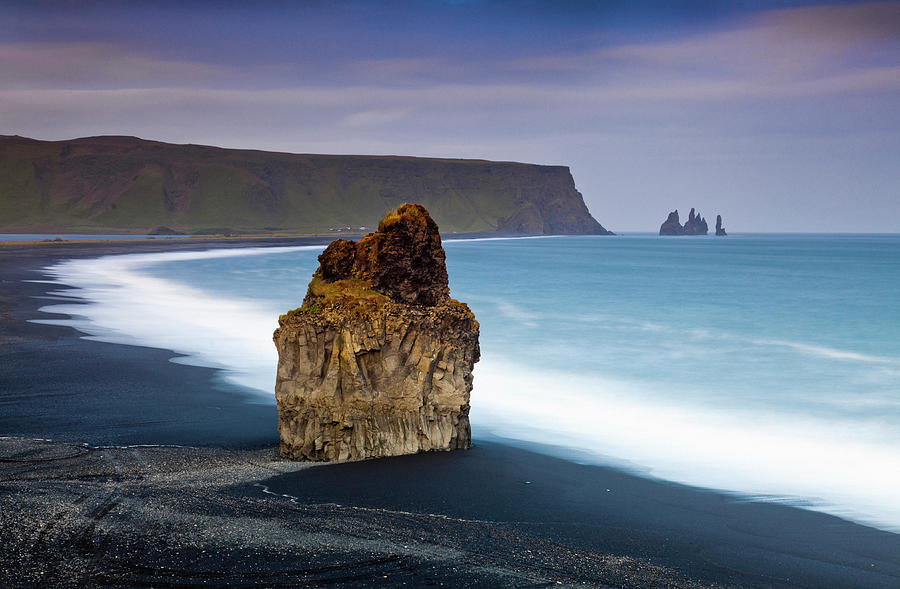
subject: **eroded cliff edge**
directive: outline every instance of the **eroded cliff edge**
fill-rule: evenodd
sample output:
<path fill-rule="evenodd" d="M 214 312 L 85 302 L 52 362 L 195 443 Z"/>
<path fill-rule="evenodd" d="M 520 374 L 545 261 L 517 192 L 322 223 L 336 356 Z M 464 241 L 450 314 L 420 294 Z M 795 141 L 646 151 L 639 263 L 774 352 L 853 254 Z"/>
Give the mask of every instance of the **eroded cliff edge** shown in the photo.
<path fill-rule="evenodd" d="M 377 231 L 358 241 L 336 240 L 322 254 L 302 306 L 282 316 L 273 338 L 279 355 L 276 389 L 281 455 L 293 460 L 344 461 L 470 447 L 469 403 L 475 362 L 479 361 L 479 325 L 468 306 L 450 298 L 445 258 L 437 226 L 423 206 L 404 204 L 381 220 Z"/>

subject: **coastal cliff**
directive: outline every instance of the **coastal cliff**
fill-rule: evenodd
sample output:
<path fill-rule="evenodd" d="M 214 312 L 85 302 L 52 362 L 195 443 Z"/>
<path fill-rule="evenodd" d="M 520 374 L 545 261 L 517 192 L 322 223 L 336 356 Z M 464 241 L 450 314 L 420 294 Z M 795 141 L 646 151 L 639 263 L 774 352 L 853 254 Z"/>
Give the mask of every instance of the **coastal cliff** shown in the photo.
<path fill-rule="evenodd" d="M 423 206 L 404 204 L 381 220 L 377 231 L 358 241 L 336 240 L 319 257 L 320 265 L 312 279 L 301 307 L 282 316 L 273 338 L 279 355 L 276 389 L 281 455 L 290 459 L 318 461 L 348 461 L 429 451 L 468 448 L 470 443 L 469 400 L 473 380 L 472 369 L 479 358 L 478 323 L 466 304 L 450 299 L 445 259 L 437 226 Z"/>
<path fill-rule="evenodd" d="M 0 137 L 0 232 L 98 232 L 145 233 L 155 228 L 164 233 L 242 233 L 363 231 L 385 212 L 405 202 L 423 202 L 445 232 L 492 232 L 542 234 L 610 234 L 590 214 L 567 167 L 474 160 L 379 156 L 295 154 L 171 144 L 119 136 L 94 137 L 52 142 L 13 136 Z"/>

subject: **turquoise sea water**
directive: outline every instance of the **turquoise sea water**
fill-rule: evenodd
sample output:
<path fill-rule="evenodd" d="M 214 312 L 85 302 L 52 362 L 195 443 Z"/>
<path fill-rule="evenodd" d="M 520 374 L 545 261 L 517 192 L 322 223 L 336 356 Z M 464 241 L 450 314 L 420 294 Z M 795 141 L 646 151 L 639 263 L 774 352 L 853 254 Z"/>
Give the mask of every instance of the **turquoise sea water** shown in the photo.
<path fill-rule="evenodd" d="M 900 235 L 747 235 L 668 238 L 640 235 L 620 237 L 558 237 L 445 242 L 452 296 L 470 304 L 481 324 L 482 361 L 476 366 L 471 416 L 474 440 L 491 437 L 553 445 L 545 450 L 596 463 L 612 464 L 668 480 L 732 491 L 745 498 L 787 501 L 900 532 Z M 171 349 L 187 356 L 176 361 L 221 367 L 229 378 L 256 391 L 256 402 L 273 403 L 275 352 L 270 338 L 279 314 L 299 304 L 322 247 L 306 247 L 118 256 L 65 262 L 52 270 L 60 281 L 77 287 L 89 306 L 54 306 L 52 310 L 79 314 L 70 322 L 95 338 Z"/>

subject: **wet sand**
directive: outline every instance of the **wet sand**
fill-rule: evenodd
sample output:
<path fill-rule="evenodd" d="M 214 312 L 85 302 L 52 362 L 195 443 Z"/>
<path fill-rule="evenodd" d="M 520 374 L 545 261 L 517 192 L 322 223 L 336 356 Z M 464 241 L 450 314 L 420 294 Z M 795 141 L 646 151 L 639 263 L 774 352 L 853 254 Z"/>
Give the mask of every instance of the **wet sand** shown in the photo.
<path fill-rule="evenodd" d="M 306 245 L 310 241 L 276 240 L 232 242 L 60 244 L 5 246 L 0 253 L 0 451 L 0 586 L 360 586 L 383 587 L 405 586 L 826 587 L 900 587 L 900 536 L 822 514 L 774 504 L 744 503 L 718 493 L 636 477 L 615 469 L 581 465 L 480 438 L 470 451 L 421 455 L 350 464 L 308 466 L 277 458 L 274 406 L 253 402 L 254 396 L 219 379 L 214 370 L 170 363 L 172 352 L 84 340 L 71 328 L 27 323 L 47 316 L 36 311 L 59 286 L 24 281 L 43 279 L 38 270 L 56 259 L 117 253 L 262 245 Z"/>

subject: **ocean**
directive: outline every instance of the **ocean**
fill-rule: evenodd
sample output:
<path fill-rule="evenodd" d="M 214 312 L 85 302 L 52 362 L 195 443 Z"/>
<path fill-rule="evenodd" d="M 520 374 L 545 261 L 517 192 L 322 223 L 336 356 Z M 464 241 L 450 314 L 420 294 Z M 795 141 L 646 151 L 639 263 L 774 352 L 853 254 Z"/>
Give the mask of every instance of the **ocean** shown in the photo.
<path fill-rule="evenodd" d="M 669 238 L 646 234 L 614 237 L 573 236 L 445 241 L 452 296 L 469 304 L 481 324 L 482 360 L 476 365 L 471 414 L 473 441 L 499 439 L 579 462 L 611 465 L 654 478 L 730 492 L 735 501 L 775 501 L 830 513 L 896 533 L 900 528 L 900 235 L 803 235 L 761 234 Z M 48 319 L 41 322 L 72 325 L 94 339 L 176 351 L 175 362 L 220 368 L 224 377 L 246 389 L 250 402 L 274 404 L 275 351 L 271 338 L 279 314 L 299 305 L 322 246 L 121 255 L 61 262 L 49 270 L 54 279 L 75 289 L 59 292 L 79 300 L 45 307 L 46 311 L 71 315 L 71 320 Z"/>

